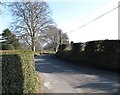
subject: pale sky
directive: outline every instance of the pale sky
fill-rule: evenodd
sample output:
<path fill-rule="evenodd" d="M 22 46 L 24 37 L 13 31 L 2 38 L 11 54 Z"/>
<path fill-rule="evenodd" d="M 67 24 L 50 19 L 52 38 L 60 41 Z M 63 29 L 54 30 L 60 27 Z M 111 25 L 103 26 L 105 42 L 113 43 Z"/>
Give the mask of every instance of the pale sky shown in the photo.
<path fill-rule="evenodd" d="M 58 27 L 62 29 L 63 31 L 67 33 L 70 39 L 70 41 L 79 42 L 84 42 L 94 40 L 114 39 L 118 39 L 118 9 L 115 10 L 106 15 L 95 21 L 82 28 L 77 30 L 70 33 L 69 32 L 83 25 L 101 15 L 109 11 L 118 6 L 118 2 L 119 0 L 85 0 L 80 0 L 76 2 L 64 2 L 64 4 L 62 5 L 63 2 L 62 2 L 58 4 L 62 6 L 58 6 L 55 8 L 60 8 L 58 12 L 56 11 L 54 14 L 54 10 L 57 10 L 58 10 L 58 9 L 54 9 L 55 6 L 52 6 L 53 12 L 53 17 L 55 14 L 57 25 L 58 23 Z M 70 14 L 71 11 L 71 16 L 69 16 Z M 63 14 L 63 15 L 60 14 L 64 13 Z M 54 2 L 57 3 L 59 2 Z M 75 9 L 76 7 L 76 11 Z M 57 13 L 59 12 L 61 13 Z M 67 9 L 68 8 L 70 9 Z"/>
<path fill-rule="evenodd" d="M 63 31 L 67 33 L 70 40 L 70 41 L 79 42 L 83 42 L 93 40 L 110 39 L 117 39 L 118 37 L 118 9 L 115 10 L 101 18 L 80 29 L 77 30 L 70 33 L 69 32 L 79 27 L 101 15 L 114 8 L 118 6 L 118 1 L 120 0 L 44 0 L 48 2 L 49 6 L 52 11 L 52 16 L 56 23 L 58 28 L 62 29 Z M 12 18 L 8 12 L 7 14 L 5 10 L 3 15 L 0 15 L 0 33 L 6 28 L 8 28 L 12 19 Z"/>
<path fill-rule="evenodd" d="M 114 1 L 115 2 L 111 2 L 102 7 L 94 12 L 87 16 L 86 17 L 85 19 L 81 20 L 81 22 L 77 21 L 75 24 L 68 26 L 63 26 L 62 29 L 66 32 L 67 32 L 68 35 L 71 41 L 78 42 L 84 42 L 92 40 L 96 40 L 111 39 L 118 39 L 118 9 L 115 10 L 106 15 L 95 21 L 82 28 L 77 30 L 70 33 L 68 32 L 75 29 L 91 21 L 97 17 L 105 13 L 118 6 L 118 3 Z"/>

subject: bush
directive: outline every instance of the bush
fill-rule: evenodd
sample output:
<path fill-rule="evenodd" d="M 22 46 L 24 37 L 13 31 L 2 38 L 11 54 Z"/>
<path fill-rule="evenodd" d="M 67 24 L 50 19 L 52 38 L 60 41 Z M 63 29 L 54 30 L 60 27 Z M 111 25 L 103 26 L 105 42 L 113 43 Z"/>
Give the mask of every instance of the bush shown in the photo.
<path fill-rule="evenodd" d="M 14 46 L 13 48 L 12 44 L 10 44 L 2 43 L 2 50 L 14 50 Z"/>
<path fill-rule="evenodd" d="M 39 88 L 39 80 L 37 75 L 35 71 L 34 57 L 34 53 L 29 51 L 30 52 L 26 51 L 19 51 L 11 50 L 13 51 L 8 50 L 10 51 L 0 51 L 0 52 L 2 55 L 2 93 L 35 93 Z"/>
<path fill-rule="evenodd" d="M 85 51 L 88 52 L 94 52 L 96 49 L 96 41 L 89 41 L 91 42 L 87 42 L 85 47 Z"/>
<path fill-rule="evenodd" d="M 82 50 L 82 43 L 73 43 L 72 46 L 72 50 L 74 53 L 77 52 L 81 52 Z"/>
<path fill-rule="evenodd" d="M 59 50 L 65 50 L 67 48 L 67 44 L 61 44 L 63 45 L 59 45 Z"/>

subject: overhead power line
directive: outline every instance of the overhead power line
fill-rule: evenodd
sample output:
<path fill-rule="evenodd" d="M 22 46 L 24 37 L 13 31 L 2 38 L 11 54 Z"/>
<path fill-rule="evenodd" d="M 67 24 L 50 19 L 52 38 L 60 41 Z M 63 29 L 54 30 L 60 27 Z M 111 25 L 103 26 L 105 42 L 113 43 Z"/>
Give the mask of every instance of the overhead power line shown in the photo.
<path fill-rule="evenodd" d="M 67 33 L 71 33 L 79 29 L 84 27 L 93 22 L 101 18 L 111 12 L 120 7 L 120 5 L 107 12 L 97 17 L 91 21 L 86 23 L 83 25 L 69 32 L 65 32 Z"/>

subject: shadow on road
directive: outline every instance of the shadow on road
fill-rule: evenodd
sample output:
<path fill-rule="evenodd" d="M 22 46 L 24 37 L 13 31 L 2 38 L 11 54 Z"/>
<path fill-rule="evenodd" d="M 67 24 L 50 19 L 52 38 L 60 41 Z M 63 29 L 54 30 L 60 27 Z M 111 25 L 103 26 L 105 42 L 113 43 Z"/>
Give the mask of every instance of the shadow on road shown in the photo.
<path fill-rule="evenodd" d="M 61 74 L 61 73 L 65 75 L 65 74 L 70 75 L 68 74 L 73 75 L 86 75 L 86 76 L 89 81 L 89 78 L 95 79 L 93 78 L 95 77 L 99 78 L 99 81 L 95 82 L 91 82 L 90 84 L 90 82 L 83 84 L 81 84 L 77 86 L 73 87 L 76 88 L 85 88 L 98 89 L 99 87 L 99 90 L 105 91 L 118 92 L 118 74 L 114 72 L 107 71 L 95 69 L 89 68 L 88 67 L 84 68 L 79 66 L 73 65 L 75 64 L 70 64 L 70 63 L 59 59 L 53 55 L 44 55 L 40 56 L 36 56 L 35 59 L 35 63 L 36 69 L 38 72 L 45 73 L 57 73 Z"/>
<path fill-rule="evenodd" d="M 118 93 L 119 89 L 118 91 L 118 85 L 113 84 L 115 83 L 103 82 L 103 84 L 100 80 L 100 82 L 94 83 L 87 83 L 82 85 L 80 84 L 79 86 L 73 87 L 78 89 L 79 88 L 89 89 L 93 89 L 97 91 L 104 91 L 105 93 L 105 91 L 114 93 Z M 120 93 L 120 92 L 119 91 L 119 93 Z"/>
<path fill-rule="evenodd" d="M 73 74 L 71 73 L 77 73 L 73 71 L 75 70 L 70 66 L 72 65 L 67 64 L 63 61 L 57 58 L 53 55 L 43 55 L 41 56 L 36 56 L 35 58 L 35 62 L 36 70 L 40 72 L 47 73 L 64 73 L 62 72 L 67 73 Z"/>
<path fill-rule="evenodd" d="M 50 54 L 52 55 L 45 55 L 45 54 L 41 56 L 36 56 L 35 58 L 35 62 L 36 70 L 41 72 L 48 73 L 58 73 L 56 72 L 61 73 L 61 72 L 73 74 L 80 73 L 94 75 L 100 75 L 100 74 L 104 76 L 103 74 L 105 74 L 105 73 L 109 75 L 113 74 L 111 75 L 118 77 L 118 73 L 116 72 L 107 71 L 93 68 L 87 67 L 82 67 L 78 65 L 76 65 L 73 63 L 68 62 L 60 59 L 56 57 L 57 56 Z"/>

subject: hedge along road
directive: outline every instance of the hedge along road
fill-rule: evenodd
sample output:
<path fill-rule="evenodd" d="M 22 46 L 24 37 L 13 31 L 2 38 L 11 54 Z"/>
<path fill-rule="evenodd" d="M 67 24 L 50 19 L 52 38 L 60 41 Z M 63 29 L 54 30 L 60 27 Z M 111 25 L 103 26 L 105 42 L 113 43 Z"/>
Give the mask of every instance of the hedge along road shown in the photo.
<path fill-rule="evenodd" d="M 90 68 L 86 67 L 82 67 L 77 65 L 72 64 L 69 62 L 64 61 L 56 57 L 54 56 L 56 55 L 40 55 L 42 56 L 37 56 L 35 57 L 35 61 L 36 69 L 38 73 L 42 79 L 42 93 L 118 93 L 118 74 L 114 72 L 107 71 Z"/>

